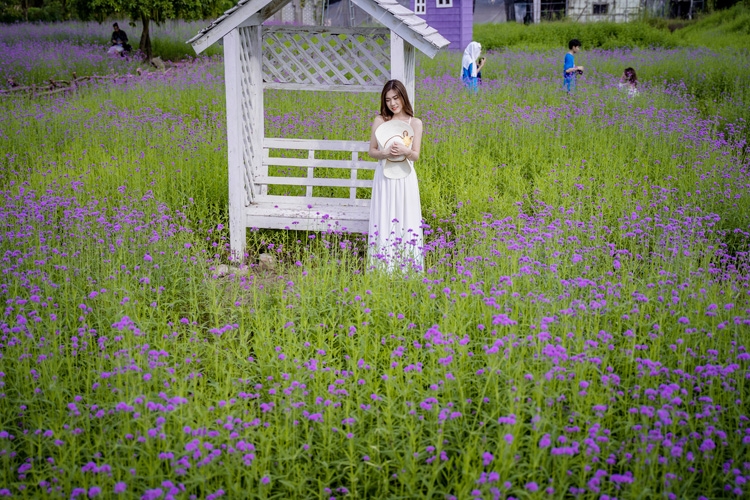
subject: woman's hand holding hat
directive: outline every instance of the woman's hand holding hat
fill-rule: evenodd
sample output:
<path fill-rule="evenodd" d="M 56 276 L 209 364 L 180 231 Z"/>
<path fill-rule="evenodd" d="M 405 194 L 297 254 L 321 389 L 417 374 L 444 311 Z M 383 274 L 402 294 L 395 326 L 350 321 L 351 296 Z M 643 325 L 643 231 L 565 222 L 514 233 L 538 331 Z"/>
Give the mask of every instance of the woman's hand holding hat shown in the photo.
<path fill-rule="evenodd" d="M 404 156 L 408 156 L 411 150 L 404 144 L 403 140 L 399 140 L 399 138 L 395 138 L 394 140 L 390 141 L 390 146 L 388 150 L 390 154 L 391 160 L 402 161 Z"/>

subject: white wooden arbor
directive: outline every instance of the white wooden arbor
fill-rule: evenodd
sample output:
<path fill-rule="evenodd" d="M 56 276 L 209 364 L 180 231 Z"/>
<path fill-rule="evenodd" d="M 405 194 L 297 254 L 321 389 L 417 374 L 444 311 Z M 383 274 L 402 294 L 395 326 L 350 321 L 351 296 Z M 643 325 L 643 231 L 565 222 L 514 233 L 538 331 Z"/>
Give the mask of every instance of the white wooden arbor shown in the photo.
<path fill-rule="evenodd" d="M 370 92 L 379 93 L 386 81 L 397 78 L 405 84 L 411 103 L 415 102 L 415 66 L 416 48 L 431 58 L 449 42 L 410 10 L 398 4 L 397 0 L 350 0 L 386 28 L 357 28 L 262 26 L 263 22 L 291 0 L 240 0 L 238 4 L 187 42 L 199 53 L 219 40 L 223 40 L 227 113 L 230 247 L 233 259 L 241 260 L 244 255 L 247 227 L 325 231 L 367 232 L 370 200 L 357 198 L 357 189 L 372 187 L 372 181 L 356 177 L 358 171 L 375 169 L 376 162 L 365 160 L 370 142 L 359 140 L 339 141 L 264 137 L 264 88 L 298 90 Z M 332 197 L 316 196 L 316 188 L 347 188 L 349 197 Z M 343 169 L 350 172 L 348 178 L 333 178 L 315 175 L 316 169 Z M 297 196 L 274 194 L 274 186 L 299 186 L 305 193 Z M 350 160 L 328 160 L 315 153 L 333 151 L 350 153 Z M 305 169 L 306 176 L 281 176 L 279 167 Z M 293 158 L 278 154 L 282 149 L 307 152 L 307 158 Z"/>

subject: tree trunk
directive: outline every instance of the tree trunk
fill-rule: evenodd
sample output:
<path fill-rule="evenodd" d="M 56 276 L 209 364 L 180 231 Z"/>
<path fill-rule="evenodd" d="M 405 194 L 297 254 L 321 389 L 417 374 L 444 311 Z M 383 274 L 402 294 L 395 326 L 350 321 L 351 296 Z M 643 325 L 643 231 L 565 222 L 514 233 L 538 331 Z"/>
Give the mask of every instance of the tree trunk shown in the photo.
<path fill-rule="evenodd" d="M 146 60 L 150 61 L 152 57 L 152 49 L 149 30 L 150 24 L 150 18 L 144 14 L 141 18 L 143 25 L 143 27 L 139 45 L 139 50 L 143 53 Z"/>
<path fill-rule="evenodd" d="M 28 0 L 23 0 L 21 5 L 24 19 L 25 22 L 28 22 Z"/>

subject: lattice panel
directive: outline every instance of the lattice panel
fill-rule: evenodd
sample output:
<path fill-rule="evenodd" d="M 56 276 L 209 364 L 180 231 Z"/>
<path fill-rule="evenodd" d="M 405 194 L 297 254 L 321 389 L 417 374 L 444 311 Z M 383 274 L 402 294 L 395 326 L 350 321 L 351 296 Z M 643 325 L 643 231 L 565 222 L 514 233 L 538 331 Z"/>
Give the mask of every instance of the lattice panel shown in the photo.
<path fill-rule="evenodd" d="M 240 54 L 241 68 L 241 89 L 242 95 L 241 104 L 243 150 L 244 167 L 243 172 L 246 191 L 246 205 L 250 205 L 256 196 L 255 187 L 253 180 L 252 164 L 260 165 L 262 157 L 262 150 L 255 151 L 251 138 L 257 133 L 263 134 L 264 121 L 257 122 L 257 114 L 253 106 L 250 89 L 251 81 L 251 67 L 250 63 L 251 45 L 248 29 L 239 28 L 241 48 Z"/>
<path fill-rule="evenodd" d="M 267 86 L 280 86 L 284 84 L 309 86 L 312 90 L 324 90 L 328 87 L 345 87 L 349 86 L 379 90 L 385 82 L 390 79 L 390 49 L 389 30 L 384 28 L 373 28 L 350 30 L 344 28 L 334 29 L 320 29 L 284 27 L 266 27 L 263 33 L 263 78 Z"/>

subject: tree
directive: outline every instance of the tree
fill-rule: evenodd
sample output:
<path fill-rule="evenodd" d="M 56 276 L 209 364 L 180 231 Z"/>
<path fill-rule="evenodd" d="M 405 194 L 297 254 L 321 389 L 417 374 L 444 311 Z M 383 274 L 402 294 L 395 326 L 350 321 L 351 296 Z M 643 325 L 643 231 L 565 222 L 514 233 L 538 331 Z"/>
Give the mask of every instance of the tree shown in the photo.
<path fill-rule="evenodd" d="M 141 21 L 142 29 L 139 45 L 140 50 L 149 61 L 152 56 L 152 50 L 150 34 L 150 27 L 152 22 L 158 25 L 169 19 L 200 19 L 214 15 L 223 4 L 223 0 L 211 0 L 204 2 L 197 0 L 76 0 L 76 10 L 82 19 L 94 19 L 102 23 L 108 16 L 119 15 L 127 15 L 132 22 Z"/>

